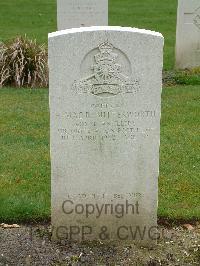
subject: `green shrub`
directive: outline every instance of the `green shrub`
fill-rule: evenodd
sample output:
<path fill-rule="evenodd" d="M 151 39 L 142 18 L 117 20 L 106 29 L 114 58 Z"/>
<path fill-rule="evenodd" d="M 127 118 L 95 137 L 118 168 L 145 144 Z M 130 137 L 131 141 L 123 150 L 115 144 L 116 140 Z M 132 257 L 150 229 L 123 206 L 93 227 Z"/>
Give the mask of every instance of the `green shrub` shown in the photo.
<path fill-rule="evenodd" d="M 200 85 L 200 67 L 195 67 L 197 68 L 190 69 L 186 69 L 183 71 L 179 71 L 176 73 L 175 80 L 177 84 L 186 85 Z"/>
<path fill-rule="evenodd" d="M 0 43 L 0 87 L 5 86 L 28 87 L 48 87 L 48 71 L 47 60 L 48 56 L 46 46 L 37 44 L 36 40 L 30 40 L 26 37 L 18 37 L 8 42 L 4 43 Z"/>
<path fill-rule="evenodd" d="M 164 71 L 163 74 L 163 82 L 165 86 L 185 85 L 200 85 L 200 67 L 196 67 L 196 68 L 182 70 L 172 71 Z"/>

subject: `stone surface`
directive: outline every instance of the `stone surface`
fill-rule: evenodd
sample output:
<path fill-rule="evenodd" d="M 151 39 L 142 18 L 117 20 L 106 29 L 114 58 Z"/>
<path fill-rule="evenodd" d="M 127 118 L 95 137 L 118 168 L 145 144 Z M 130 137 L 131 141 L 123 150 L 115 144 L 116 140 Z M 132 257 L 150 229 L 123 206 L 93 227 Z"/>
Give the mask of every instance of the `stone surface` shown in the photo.
<path fill-rule="evenodd" d="M 135 240 L 143 244 L 152 243 L 157 222 L 157 203 L 159 164 L 159 152 L 162 74 L 163 38 L 159 33 L 131 28 L 111 27 L 89 27 L 62 31 L 49 34 L 50 102 L 51 130 L 52 200 L 52 213 L 53 237 L 58 239 L 65 238 L 75 240 L 95 239 L 106 240 L 112 239 L 123 240 Z"/>
<path fill-rule="evenodd" d="M 191 68 L 195 67 L 200 66 L 200 0 L 179 0 L 178 3 L 177 25 L 176 42 L 176 68 L 180 69 Z"/>
<path fill-rule="evenodd" d="M 64 29 L 80 27 L 89 26 L 107 26 L 108 24 L 108 0 L 57 0 L 57 24 L 58 30 L 62 30 Z"/>

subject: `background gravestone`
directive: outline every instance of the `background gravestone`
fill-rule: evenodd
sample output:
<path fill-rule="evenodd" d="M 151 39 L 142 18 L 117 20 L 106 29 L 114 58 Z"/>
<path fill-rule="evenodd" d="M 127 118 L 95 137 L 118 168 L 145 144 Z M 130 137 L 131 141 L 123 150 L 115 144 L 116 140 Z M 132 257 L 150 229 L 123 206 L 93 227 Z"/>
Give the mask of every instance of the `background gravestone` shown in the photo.
<path fill-rule="evenodd" d="M 61 30 L 71 28 L 87 26 L 107 26 L 108 24 L 108 0 L 57 0 L 57 22 L 58 30 Z"/>
<path fill-rule="evenodd" d="M 163 38 L 161 34 L 149 31 L 129 28 L 113 27 L 92 27 L 88 28 L 73 29 L 49 34 L 50 102 L 51 124 L 52 197 L 52 211 L 53 237 L 84 240 L 85 238 L 105 240 L 109 239 L 128 240 L 135 238 L 142 243 L 151 243 L 154 236 L 152 236 L 154 228 L 157 224 L 157 204 L 159 164 L 159 156 L 162 70 L 163 48 Z M 141 230 L 143 236 L 139 237 L 137 230 Z"/>
<path fill-rule="evenodd" d="M 180 69 L 190 68 L 200 66 L 200 0 L 179 0 L 178 3 L 177 25 L 176 44 L 176 67 Z"/>

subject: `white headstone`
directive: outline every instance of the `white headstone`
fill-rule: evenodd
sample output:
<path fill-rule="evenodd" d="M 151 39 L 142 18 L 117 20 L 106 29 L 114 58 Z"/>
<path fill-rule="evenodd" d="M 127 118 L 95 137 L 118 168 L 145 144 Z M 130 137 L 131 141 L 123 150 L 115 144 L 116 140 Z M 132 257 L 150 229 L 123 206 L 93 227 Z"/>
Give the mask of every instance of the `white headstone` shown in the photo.
<path fill-rule="evenodd" d="M 89 27 L 62 31 L 49 34 L 50 101 L 51 125 L 52 199 L 52 214 L 53 234 L 54 238 L 61 238 L 85 240 L 95 239 L 108 240 L 112 239 L 123 240 L 136 240 L 144 244 L 153 242 L 157 218 L 160 127 L 162 72 L 163 46 L 163 38 L 161 34 L 149 31 L 131 28 L 111 27 Z"/>
<path fill-rule="evenodd" d="M 107 26 L 108 24 L 108 0 L 57 0 L 57 22 L 58 30 L 62 30 L 72 28 L 90 26 Z"/>
<path fill-rule="evenodd" d="M 200 0 L 179 0 L 178 3 L 177 25 L 176 44 L 176 68 L 180 69 L 191 68 L 195 67 L 200 66 Z"/>

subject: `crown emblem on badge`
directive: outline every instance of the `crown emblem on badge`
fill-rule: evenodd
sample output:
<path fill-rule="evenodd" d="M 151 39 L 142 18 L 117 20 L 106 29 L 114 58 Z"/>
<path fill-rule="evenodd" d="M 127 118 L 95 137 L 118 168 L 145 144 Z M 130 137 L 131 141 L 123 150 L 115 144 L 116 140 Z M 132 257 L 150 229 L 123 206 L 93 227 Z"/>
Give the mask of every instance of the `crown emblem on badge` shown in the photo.
<path fill-rule="evenodd" d="M 101 52 L 105 51 L 109 52 L 107 51 L 112 51 L 113 49 L 113 45 L 107 41 L 99 45 L 99 49 Z"/>
<path fill-rule="evenodd" d="M 113 47 L 113 45 L 107 42 L 106 42 L 99 45 L 99 49 L 100 53 L 96 55 L 95 56 L 95 60 L 97 63 L 102 62 L 107 60 L 113 62 L 115 61 L 117 55 L 115 55 L 112 53 Z"/>
<path fill-rule="evenodd" d="M 119 56 L 118 54 L 114 52 L 114 48 L 116 50 L 112 44 L 107 41 L 102 43 L 98 47 L 98 53 L 94 55 L 94 65 L 90 67 L 93 73 L 91 76 L 82 79 L 79 81 L 75 81 L 72 86 L 72 89 L 77 93 L 89 93 L 98 96 L 112 96 L 116 95 L 120 93 L 136 93 L 139 89 L 139 81 L 137 80 L 131 81 L 130 78 L 122 73 L 121 66 L 117 61 Z"/>

